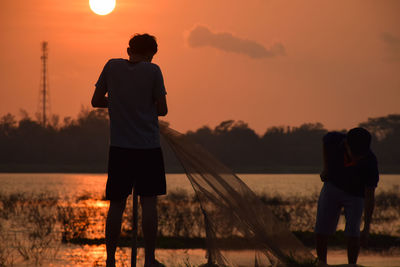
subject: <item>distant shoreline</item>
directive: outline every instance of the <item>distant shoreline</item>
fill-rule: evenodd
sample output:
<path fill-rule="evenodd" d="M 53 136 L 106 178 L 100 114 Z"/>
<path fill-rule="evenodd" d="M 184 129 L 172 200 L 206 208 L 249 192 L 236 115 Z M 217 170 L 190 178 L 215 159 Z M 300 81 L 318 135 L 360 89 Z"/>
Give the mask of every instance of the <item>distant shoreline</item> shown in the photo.
<path fill-rule="evenodd" d="M 0 173 L 93 173 L 100 174 L 107 173 L 106 165 L 102 166 L 89 164 L 85 165 L 77 165 L 45 164 L 47 165 L 39 164 L 0 164 Z M 320 168 L 312 166 L 279 166 L 273 167 L 269 166 L 267 167 L 257 167 L 237 168 L 233 168 L 233 173 L 250 174 L 320 174 Z M 394 174 L 392 175 L 400 174 L 400 166 L 383 166 L 380 171 L 381 174 Z M 171 174 L 183 174 L 184 170 L 176 166 L 170 167 L 166 165 L 166 173 Z"/>

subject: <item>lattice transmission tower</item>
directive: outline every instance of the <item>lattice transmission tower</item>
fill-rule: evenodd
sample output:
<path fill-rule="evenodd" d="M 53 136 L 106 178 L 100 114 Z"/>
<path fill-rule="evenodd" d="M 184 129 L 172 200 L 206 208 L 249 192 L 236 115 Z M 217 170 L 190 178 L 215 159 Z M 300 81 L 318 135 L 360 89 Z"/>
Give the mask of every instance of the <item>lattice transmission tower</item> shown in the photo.
<path fill-rule="evenodd" d="M 39 98 L 39 105 L 38 118 L 41 124 L 45 127 L 48 123 L 48 118 L 50 107 L 49 91 L 48 74 L 48 62 L 47 64 L 48 56 L 48 44 L 45 40 L 41 45 L 42 49 L 41 62 L 42 62 L 41 75 L 40 83 Z"/>

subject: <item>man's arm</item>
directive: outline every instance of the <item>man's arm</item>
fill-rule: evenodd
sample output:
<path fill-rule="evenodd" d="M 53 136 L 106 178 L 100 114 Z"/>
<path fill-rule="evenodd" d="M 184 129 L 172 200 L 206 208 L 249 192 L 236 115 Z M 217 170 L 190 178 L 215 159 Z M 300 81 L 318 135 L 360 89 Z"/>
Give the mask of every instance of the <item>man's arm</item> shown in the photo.
<path fill-rule="evenodd" d="M 375 203 L 375 187 L 366 187 L 365 189 L 364 210 L 364 228 L 362 234 L 362 239 L 361 241 L 363 246 L 367 247 L 367 241 L 369 233 L 371 221 Z"/>
<path fill-rule="evenodd" d="M 105 89 L 100 87 L 96 87 L 92 98 L 91 103 L 93 107 L 102 108 L 107 108 L 108 106 L 108 98 L 105 96 L 107 92 L 106 91 Z"/>
<path fill-rule="evenodd" d="M 328 177 L 327 176 L 328 172 L 327 167 L 328 163 L 327 162 L 327 155 L 325 143 L 323 143 L 323 149 L 322 153 L 323 161 L 323 169 L 321 173 L 320 174 L 321 181 L 326 182 Z"/>
<path fill-rule="evenodd" d="M 106 96 L 108 90 L 107 89 L 107 76 L 108 70 L 110 67 L 110 61 L 108 61 L 105 65 L 103 69 L 95 86 L 95 90 L 93 95 L 92 98 L 91 103 L 93 107 L 103 108 L 107 108 L 108 106 L 108 99 Z"/>
<path fill-rule="evenodd" d="M 168 109 L 166 99 L 166 95 L 163 95 L 159 97 L 154 101 L 156 101 L 157 113 L 158 116 L 166 116 L 168 112 Z"/>
<path fill-rule="evenodd" d="M 375 187 L 366 187 L 365 190 L 365 195 L 364 220 L 364 230 L 368 230 L 369 231 L 373 213 L 375 201 Z"/>

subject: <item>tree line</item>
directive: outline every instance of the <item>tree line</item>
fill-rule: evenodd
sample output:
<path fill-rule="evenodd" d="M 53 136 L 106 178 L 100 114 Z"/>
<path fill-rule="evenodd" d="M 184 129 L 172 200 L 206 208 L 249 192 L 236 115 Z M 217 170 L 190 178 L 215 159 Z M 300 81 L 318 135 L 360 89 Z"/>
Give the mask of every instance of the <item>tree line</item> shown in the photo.
<path fill-rule="evenodd" d="M 106 172 L 109 136 L 109 123 L 107 110 L 96 110 L 82 109 L 76 119 L 68 117 L 60 124 L 58 118 L 54 116 L 50 123 L 44 126 L 39 122 L 31 118 L 26 113 L 18 122 L 13 114 L 3 115 L 0 119 L 0 172 Z M 306 123 L 296 127 L 282 126 L 268 128 L 263 135 L 259 135 L 243 121 L 226 120 L 222 122 L 214 128 L 204 126 L 194 131 L 188 131 L 185 135 L 203 146 L 236 172 L 254 172 L 263 173 L 276 172 L 299 173 L 318 173 L 321 169 L 322 136 L 328 132 L 321 123 Z M 400 173 L 400 114 L 393 114 L 381 117 L 371 118 L 358 125 L 369 130 L 373 136 L 373 149 L 378 158 L 381 171 L 388 173 Z M 166 168 L 168 172 L 178 172 L 182 170 L 172 151 L 162 142 L 164 149 Z"/>

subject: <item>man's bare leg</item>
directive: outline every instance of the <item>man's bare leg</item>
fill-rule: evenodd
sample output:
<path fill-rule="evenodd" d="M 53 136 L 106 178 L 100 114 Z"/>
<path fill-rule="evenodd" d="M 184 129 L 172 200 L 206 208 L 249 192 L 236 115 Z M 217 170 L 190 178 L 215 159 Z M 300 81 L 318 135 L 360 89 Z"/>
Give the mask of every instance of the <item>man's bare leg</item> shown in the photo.
<path fill-rule="evenodd" d="M 360 238 L 358 237 L 348 237 L 347 243 L 347 247 L 348 263 L 351 264 L 356 264 L 357 262 L 358 257 L 360 248 Z"/>
<path fill-rule="evenodd" d="M 155 249 L 157 233 L 158 222 L 157 211 L 157 196 L 141 196 L 140 198 L 142 210 L 142 229 L 144 237 L 145 247 L 145 266 L 151 266 L 155 261 Z"/>
<path fill-rule="evenodd" d="M 106 240 L 106 244 L 107 256 L 106 267 L 115 267 L 115 254 L 117 245 L 121 230 L 121 224 L 123 212 L 125 208 L 126 203 L 126 199 L 118 201 L 110 200 L 110 205 L 107 216 L 106 225 L 106 234 L 105 232 Z"/>
<path fill-rule="evenodd" d="M 316 235 L 316 248 L 319 264 L 327 264 L 327 251 L 328 237 L 327 235 L 317 234 Z"/>

